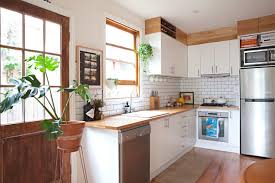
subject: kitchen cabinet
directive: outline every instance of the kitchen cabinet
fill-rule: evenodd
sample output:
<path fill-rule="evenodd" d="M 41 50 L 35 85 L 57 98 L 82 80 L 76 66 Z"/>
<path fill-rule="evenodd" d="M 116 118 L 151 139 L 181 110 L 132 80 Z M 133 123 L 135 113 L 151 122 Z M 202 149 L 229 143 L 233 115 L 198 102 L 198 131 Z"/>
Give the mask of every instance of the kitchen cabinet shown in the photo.
<path fill-rule="evenodd" d="M 150 44 L 153 48 L 153 56 L 150 61 L 149 59 L 148 73 L 151 75 L 160 75 L 178 77 L 183 77 L 187 76 L 187 46 L 172 38 L 164 33 L 158 32 L 159 33 L 155 33 L 147 35 L 145 37 L 146 42 Z"/>
<path fill-rule="evenodd" d="M 240 54 L 239 41 L 237 38 L 236 40 L 224 41 L 191 46 L 188 47 L 188 77 L 199 77 L 202 75 L 213 75 L 217 74 L 224 75 L 239 75 Z"/>
<path fill-rule="evenodd" d="M 215 60 L 215 50 L 214 43 L 206 43 L 201 45 L 201 75 L 205 75 L 214 74 Z"/>
<path fill-rule="evenodd" d="M 200 77 L 201 75 L 201 70 L 200 72 L 201 66 L 201 45 L 195 45 L 191 46 L 188 46 L 188 77 L 193 78 Z"/>
<path fill-rule="evenodd" d="M 193 147 L 195 143 L 196 137 L 196 114 L 195 110 L 185 112 L 181 113 L 164 118 L 156 120 L 154 120 L 150 123 L 151 127 L 151 138 L 150 136 L 151 142 L 150 149 L 151 153 L 150 160 L 150 167 L 151 179 L 160 173 L 160 172 L 168 167 L 178 159 L 182 155 Z"/>
<path fill-rule="evenodd" d="M 240 63 L 240 40 L 238 39 L 234 39 L 236 40 L 231 40 L 229 41 L 230 47 L 230 75 L 234 76 L 238 76 L 239 75 Z"/>
<path fill-rule="evenodd" d="M 240 151 L 240 111 L 238 110 L 233 110 L 229 112 L 229 142 L 230 146 L 231 146 L 235 149 L 237 150 L 235 150 L 238 154 Z"/>
<path fill-rule="evenodd" d="M 215 62 L 214 71 L 215 74 L 229 74 L 230 72 L 229 63 L 230 65 L 230 56 L 229 41 L 223 41 L 219 42 L 213 43 L 215 52 L 214 55 L 215 55 L 214 62 Z"/>

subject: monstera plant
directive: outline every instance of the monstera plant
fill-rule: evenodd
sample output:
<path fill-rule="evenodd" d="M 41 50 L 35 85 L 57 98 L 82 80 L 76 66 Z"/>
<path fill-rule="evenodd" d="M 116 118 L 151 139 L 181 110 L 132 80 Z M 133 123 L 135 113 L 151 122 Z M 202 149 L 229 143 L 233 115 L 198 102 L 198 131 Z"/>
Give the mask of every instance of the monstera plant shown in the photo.
<path fill-rule="evenodd" d="M 23 77 L 19 79 L 11 79 L 10 82 L 14 87 L 3 94 L 4 98 L 0 104 L 0 114 L 11 109 L 19 102 L 22 100 L 27 100 L 31 98 L 35 99 L 45 110 L 49 115 L 51 119 L 46 119 L 42 121 L 42 127 L 45 131 L 49 139 L 57 139 L 58 148 L 73 152 L 78 150 L 80 143 L 83 130 L 85 123 L 80 121 L 64 121 L 64 116 L 69 104 L 72 95 L 76 94 L 80 96 L 85 102 L 91 102 L 91 96 L 87 85 L 78 84 L 75 80 L 70 87 L 66 88 L 60 88 L 57 92 L 65 92 L 69 94 L 69 96 L 66 102 L 61 114 L 58 114 L 55 105 L 53 97 L 52 89 L 50 86 L 48 72 L 54 71 L 59 68 L 60 63 L 55 58 L 41 55 L 26 58 L 26 62 L 28 62 L 29 67 L 32 67 L 37 70 L 44 74 L 46 83 L 46 85 L 42 85 L 35 75 L 31 74 Z M 45 103 L 41 102 L 41 98 L 45 98 Z"/>

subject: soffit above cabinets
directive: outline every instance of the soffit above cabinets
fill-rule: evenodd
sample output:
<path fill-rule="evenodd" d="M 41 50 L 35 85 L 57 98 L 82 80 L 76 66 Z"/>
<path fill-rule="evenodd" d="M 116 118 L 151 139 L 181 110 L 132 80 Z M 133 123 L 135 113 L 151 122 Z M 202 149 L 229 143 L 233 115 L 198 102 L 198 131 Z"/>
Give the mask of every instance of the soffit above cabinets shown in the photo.
<path fill-rule="evenodd" d="M 242 20 L 274 14 L 275 10 L 275 0 L 227 0 L 223 1 L 219 0 L 203 0 L 199 1 L 193 0 L 139 0 L 140 1 L 132 0 L 112 0 L 118 3 L 122 6 L 126 8 L 145 19 L 161 16 L 168 21 L 182 30 L 188 33 L 200 32 L 203 31 L 220 28 L 221 27 L 226 27 L 235 25 L 238 20 Z"/>

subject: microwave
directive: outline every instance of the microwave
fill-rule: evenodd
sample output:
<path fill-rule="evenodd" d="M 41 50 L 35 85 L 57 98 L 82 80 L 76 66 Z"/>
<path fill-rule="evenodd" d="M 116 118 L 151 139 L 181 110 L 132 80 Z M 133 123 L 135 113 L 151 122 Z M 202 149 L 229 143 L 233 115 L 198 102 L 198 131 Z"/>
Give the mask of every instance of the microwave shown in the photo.
<path fill-rule="evenodd" d="M 259 48 L 249 49 L 245 49 L 241 51 L 241 67 L 260 66 L 262 66 L 267 65 L 265 66 L 271 65 L 275 65 L 275 46 L 273 47 Z"/>

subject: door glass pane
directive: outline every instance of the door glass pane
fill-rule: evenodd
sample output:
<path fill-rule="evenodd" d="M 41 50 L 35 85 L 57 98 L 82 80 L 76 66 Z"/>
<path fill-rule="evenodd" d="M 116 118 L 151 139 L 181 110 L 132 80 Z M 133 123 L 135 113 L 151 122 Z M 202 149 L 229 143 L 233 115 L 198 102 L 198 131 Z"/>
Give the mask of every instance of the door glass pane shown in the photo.
<path fill-rule="evenodd" d="M 61 29 L 60 25 L 52 22 L 46 21 L 46 52 L 54 53 L 59 54 L 60 54 L 61 46 Z"/>
<path fill-rule="evenodd" d="M 60 92 L 56 92 L 60 89 L 58 88 L 52 88 L 53 99 L 54 101 L 55 106 L 57 113 L 58 116 L 62 115 L 61 114 L 61 94 Z M 46 119 L 50 119 L 51 118 L 49 114 L 46 111 L 45 113 L 45 117 Z M 51 101 L 50 94 L 50 92 L 48 92 L 46 96 L 47 96 L 50 101 Z M 48 102 L 45 101 L 46 107 L 49 108 L 50 108 L 50 104 L 49 106 Z M 50 110 L 51 112 L 54 110 Z"/>
<path fill-rule="evenodd" d="M 2 85 L 6 85 L 9 84 L 9 80 L 13 78 L 17 79 L 21 77 L 22 75 L 22 51 L 4 48 L 1 48 L 1 83 Z"/>
<path fill-rule="evenodd" d="M 51 86 L 61 86 L 61 73 L 60 68 L 61 64 L 55 71 L 48 71 L 49 82 Z M 58 61 L 59 61 L 60 63 L 61 59 L 59 56 L 47 55 L 46 56 L 52 57 Z"/>
<path fill-rule="evenodd" d="M 26 75 L 30 75 L 32 74 L 36 76 L 37 78 L 41 83 L 41 84 L 45 83 L 43 81 L 43 75 L 40 71 L 35 69 L 31 62 L 25 62 L 25 66 L 26 72 L 25 70 Z M 40 53 L 31 52 L 25 51 L 25 59 L 29 58 L 30 57 L 39 55 Z"/>
<path fill-rule="evenodd" d="M 41 19 L 35 18 L 31 16 L 27 16 L 26 14 L 25 19 L 25 47 L 28 49 L 43 51 L 43 20 Z"/>
<path fill-rule="evenodd" d="M 135 65 L 126 63 L 116 62 L 111 61 L 107 60 L 106 63 L 106 78 L 112 78 L 120 80 L 130 80 L 135 81 L 136 79 L 136 70 Z"/>
<path fill-rule="evenodd" d="M 23 122 L 22 108 L 22 104 L 23 103 L 19 102 L 12 109 L 0 114 L 1 116 L 1 125 L 4 125 L 18 123 Z M 6 93 L 7 91 L 8 90 L 12 88 L 3 88 L 3 86 L 0 90 L 1 93 Z M 0 100 L 2 101 L 4 99 L 2 94 L 1 96 L 0 94 Z"/>
<path fill-rule="evenodd" d="M 109 43 L 114 44 L 125 47 L 133 49 L 134 47 L 134 36 L 133 34 L 122 30 L 112 26 L 108 25 L 106 25 L 106 42 Z"/>
<path fill-rule="evenodd" d="M 29 98 L 25 100 L 25 120 L 26 122 L 33 121 L 43 120 L 44 118 L 44 110 L 42 106 L 40 105 L 38 101 L 37 101 L 33 98 Z M 42 98 L 39 100 L 43 103 L 44 103 L 44 99 Z"/>
<path fill-rule="evenodd" d="M 2 8 L 1 9 L 1 44 L 6 45 L 18 47 L 22 47 L 22 14 L 12 11 Z"/>

